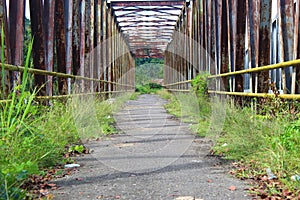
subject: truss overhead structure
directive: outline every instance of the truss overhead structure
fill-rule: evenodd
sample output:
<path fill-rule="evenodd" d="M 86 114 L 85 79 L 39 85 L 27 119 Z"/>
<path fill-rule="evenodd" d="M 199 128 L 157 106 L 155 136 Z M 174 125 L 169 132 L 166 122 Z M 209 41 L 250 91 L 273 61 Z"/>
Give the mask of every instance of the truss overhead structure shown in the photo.
<path fill-rule="evenodd" d="M 128 1 L 111 0 L 110 4 L 117 23 L 120 29 L 127 41 L 131 52 L 134 57 L 143 58 L 153 57 L 154 58 L 163 58 L 167 45 L 171 40 L 176 25 L 184 7 L 186 0 L 167 0 L 163 1 L 157 0 L 140 1 L 126 0 Z"/>

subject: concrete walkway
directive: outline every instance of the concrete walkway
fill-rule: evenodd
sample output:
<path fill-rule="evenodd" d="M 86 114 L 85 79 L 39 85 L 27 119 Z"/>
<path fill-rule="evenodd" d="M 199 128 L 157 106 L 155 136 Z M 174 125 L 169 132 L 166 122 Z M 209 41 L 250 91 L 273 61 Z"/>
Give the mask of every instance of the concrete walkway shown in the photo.
<path fill-rule="evenodd" d="M 118 199 L 130 200 L 191 199 L 217 200 L 232 199 L 242 200 L 251 198 L 246 196 L 245 187 L 244 183 L 229 176 L 228 173 L 227 165 L 217 158 L 208 156 L 209 150 L 211 146 L 211 142 L 206 139 L 197 137 L 189 131 L 188 125 L 180 122 L 167 113 L 163 106 L 167 102 L 154 95 L 142 95 L 135 101 L 129 101 L 123 109 L 114 116 L 117 122 L 116 126 L 120 130 L 120 134 L 105 140 L 89 142 L 87 145 L 93 152 L 89 155 L 78 158 L 78 162 L 81 166 L 78 171 L 70 176 L 54 181 L 61 188 L 55 191 L 55 199 L 103 199 L 107 200 Z M 237 189 L 233 190 L 228 189 L 233 186 Z"/>

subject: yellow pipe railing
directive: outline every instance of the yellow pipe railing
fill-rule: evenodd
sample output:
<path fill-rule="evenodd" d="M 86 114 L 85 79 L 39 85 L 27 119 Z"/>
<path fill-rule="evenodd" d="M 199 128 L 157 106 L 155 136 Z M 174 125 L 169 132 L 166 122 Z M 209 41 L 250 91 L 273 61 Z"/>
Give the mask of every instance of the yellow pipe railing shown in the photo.
<path fill-rule="evenodd" d="M 267 70 L 271 70 L 275 69 L 284 68 L 297 65 L 300 65 L 300 59 L 295 60 L 289 61 L 274 64 L 270 65 L 263 66 L 255 68 L 248 69 L 236 71 L 234 72 L 230 72 L 217 75 L 214 75 L 208 76 L 208 79 L 216 78 L 220 77 L 224 77 L 228 76 L 237 75 L 248 73 L 254 73 Z"/>
<path fill-rule="evenodd" d="M 208 93 L 211 94 L 229 95 L 236 96 L 254 97 L 268 98 L 273 97 L 278 97 L 284 99 L 292 99 L 297 100 L 295 99 L 300 99 L 300 94 L 278 94 L 260 93 L 251 93 L 237 92 L 233 92 L 217 91 L 213 91 L 209 90 Z"/>
<path fill-rule="evenodd" d="M 103 92 L 87 93 L 82 93 L 74 94 L 64 95 L 48 96 L 37 96 L 33 98 L 36 99 L 47 100 L 54 99 L 71 98 L 75 96 L 79 96 L 94 95 L 111 94 L 116 93 L 133 92 L 135 91 L 133 90 L 125 90 L 127 91 L 123 90 L 125 91 L 107 91 Z M 11 99 L 6 99 L 8 100 L 0 100 L 0 104 L 5 103 L 12 101 Z"/>
<path fill-rule="evenodd" d="M 181 84 L 190 83 L 193 81 L 191 80 L 185 80 L 187 81 L 178 82 L 164 85 L 162 86 L 165 87 L 172 86 Z"/>
<path fill-rule="evenodd" d="M 114 82 L 102 80 L 91 78 L 80 76 L 79 76 L 68 74 L 57 72 L 52 72 L 44 70 L 37 69 L 31 68 L 29 68 L 27 69 L 28 73 L 39 75 L 45 75 L 64 78 L 69 78 L 83 80 L 99 82 L 107 83 L 116 85 L 130 87 L 135 88 L 135 86 L 124 84 L 122 84 Z M 24 72 L 25 68 L 21 66 L 17 66 L 8 64 L 3 64 L 5 70 L 14 71 Z"/>
<path fill-rule="evenodd" d="M 166 87 L 166 90 L 173 92 L 189 92 L 192 90 L 187 90 L 173 89 L 167 89 Z"/>

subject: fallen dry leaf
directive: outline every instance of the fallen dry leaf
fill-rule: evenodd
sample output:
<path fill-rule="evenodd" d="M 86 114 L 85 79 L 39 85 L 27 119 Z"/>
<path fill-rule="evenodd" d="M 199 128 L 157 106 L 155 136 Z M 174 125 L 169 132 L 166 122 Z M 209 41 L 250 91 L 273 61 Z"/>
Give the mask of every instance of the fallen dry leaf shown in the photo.
<path fill-rule="evenodd" d="M 235 191 L 236 189 L 236 187 L 234 186 L 230 186 L 228 189 L 232 191 Z"/>
<path fill-rule="evenodd" d="M 53 183 L 48 183 L 47 186 L 51 187 L 55 187 L 57 185 Z"/>

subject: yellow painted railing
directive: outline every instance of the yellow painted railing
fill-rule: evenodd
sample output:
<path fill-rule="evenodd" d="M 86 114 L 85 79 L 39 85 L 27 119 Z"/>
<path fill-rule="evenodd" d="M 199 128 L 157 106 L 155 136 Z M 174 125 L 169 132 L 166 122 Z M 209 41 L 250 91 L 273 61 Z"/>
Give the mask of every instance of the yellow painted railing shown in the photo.
<path fill-rule="evenodd" d="M 208 79 L 216 78 L 220 77 L 224 77 L 228 76 L 244 74 L 249 73 L 254 73 L 263 71 L 276 69 L 289 67 L 292 66 L 300 65 L 300 59 L 295 60 L 289 61 L 288 61 L 280 63 L 273 64 L 271 65 L 263 66 L 255 68 L 248 69 L 236 71 L 234 72 L 230 72 L 217 75 L 214 75 L 208 76 Z"/>
<path fill-rule="evenodd" d="M 39 75 L 46 75 L 56 77 L 66 78 L 70 78 L 74 79 L 92 81 L 106 83 L 122 86 L 130 87 L 135 88 L 135 86 L 124 84 L 108 81 L 91 78 L 87 77 L 79 76 L 57 72 L 52 72 L 44 70 L 37 69 L 31 68 L 29 68 L 27 69 L 28 73 Z M 8 64 L 5 64 L 3 65 L 5 70 L 22 72 L 26 69 L 25 68 L 21 66 L 16 66 Z M 2 67 L 2 64 L 1 65 Z"/>
<path fill-rule="evenodd" d="M 288 61 L 260 67 L 242 70 L 215 75 L 208 76 L 208 79 L 218 79 L 218 78 L 231 76 L 244 74 L 251 73 L 255 73 L 268 70 L 281 69 L 288 67 L 294 66 L 300 66 L 300 58 L 296 60 Z M 210 90 L 207 92 L 210 94 L 231 95 L 235 96 L 256 97 L 260 97 L 264 98 L 269 97 L 277 97 L 285 99 L 300 99 L 300 94 L 277 94 L 261 93 L 257 93 L 237 92 L 217 91 L 214 91 Z"/>

